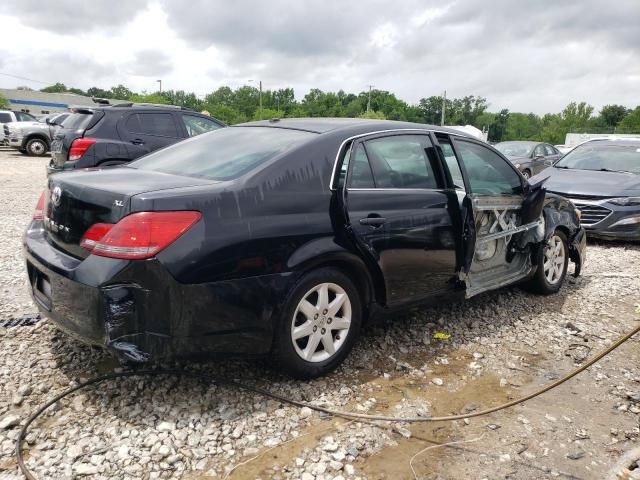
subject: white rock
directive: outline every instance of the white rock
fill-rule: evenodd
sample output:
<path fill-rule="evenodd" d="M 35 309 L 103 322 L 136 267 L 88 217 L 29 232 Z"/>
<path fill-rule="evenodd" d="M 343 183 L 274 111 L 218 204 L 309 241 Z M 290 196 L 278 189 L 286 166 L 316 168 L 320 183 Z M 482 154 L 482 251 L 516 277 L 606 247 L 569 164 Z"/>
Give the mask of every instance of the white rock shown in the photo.
<path fill-rule="evenodd" d="M 97 475 L 99 472 L 98 467 L 94 465 L 84 463 L 79 465 L 75 468 L 75 473 L 78 475 L 82 476 Z"/>
<path fill-rule="evenodd" d="M 14 414 L 10 414 L 5 416 L 0 420 L 0 429 L 8 429 L 13 427 L 19 425 L 20 421 L 20 417 Z"/>
<path fill-rule="evenodd" d="M 158 449 L 157 453 L 164 457 L 168 456 L 171 452 L 171 450 L 168 446 L 163 444 Z"/>
<path fill-rule="evenodd" d="M 305 419 L 309 417 L 313 414 L 313 410 L 310 408 L 305 406 L 301 408 L 299 414 L 300 418 Z"/>
<path fill-rule="evenodd" d="M 431 383 L 435 384 L 433 385 L 441 386 L 445 383 L 444 382 L 441 378 L 436 378 L 438 377 L 431 379 Z"/>
<path fill-rule="evenodd" d="M 176 428 L 174 423 L 165 421 L 162 421 L 156 426 L 156 430 L 160 432 L 172 432 Z"/>
<path fill-rule="evenodd" d="M 354 466 L 350 464 L 346 464 L 344 467 L 344 472 L 349 476 L 353 476 L 355 473 L 355 468 Z"/>
<path fill-rule="evenodd" d="M 303 472 L 300 478 L 302 479 L 300 480 L 313 480 L 316 478 L 311 473 L 307 472 Z"/>

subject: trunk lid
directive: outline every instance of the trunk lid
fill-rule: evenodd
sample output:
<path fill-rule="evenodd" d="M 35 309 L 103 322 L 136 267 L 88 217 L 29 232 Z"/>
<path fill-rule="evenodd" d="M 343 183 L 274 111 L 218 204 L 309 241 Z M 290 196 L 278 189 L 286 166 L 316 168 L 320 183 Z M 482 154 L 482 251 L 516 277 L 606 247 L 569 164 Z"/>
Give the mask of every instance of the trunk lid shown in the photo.
<path fill-rule="evenodd" d="M 95 223 L 107 223 L 114 224 L 131 212 L 130 201 L 132 196 L 146 192 L 203 185 L 217 183 L 213 181 L 147 171 L 142 171 L 125 167 L 113 167 L 109 168 L 56 174 L 49 177 L 47 193 L 45 191 L 44 224 L 47 238 L 54 246 L 78 258 L 86 258 L 90 253 L 87 249 L 80 247 L 80 242 L 85 232 Z"/>

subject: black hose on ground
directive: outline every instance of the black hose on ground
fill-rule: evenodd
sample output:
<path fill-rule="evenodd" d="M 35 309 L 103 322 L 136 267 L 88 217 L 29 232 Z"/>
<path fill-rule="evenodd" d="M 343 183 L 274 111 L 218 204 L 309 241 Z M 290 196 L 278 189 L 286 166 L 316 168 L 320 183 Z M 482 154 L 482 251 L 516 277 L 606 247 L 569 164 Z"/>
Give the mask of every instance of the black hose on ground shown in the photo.
<path fill-rule="evenodd" d="M 223 379 L 202 373 L 179 370 L 140 370 L 109 374 L 97 377 L 81 383 L 60 393 L 37 409 L 26 421 L 22 427 L 16 441 L 16 460 L 20 469 L 28 480 L 37 480 L 25 464 L 22 451 L 22 446 L 29 427 L 45 410 L 63 398 L 81 389 L 113 379 L 140 376 L 172 375 L 195 378 L 205 380 L 220 386 L 231 386 L 255 393 L 298 407 L 306 407 L 329 415 L 351 419 L 373 421 L 403 422 L 412 423 L 453 421 L 485 415 L 517 405 L 552 390 L 585 370 L 616 349 L 640 331 L 640 324 L 627 334 L 623 335 L 615 342 L 586 363 L 560 379 L 528 395 L 506 403 L 480 411 L 464 414 L 434 417 L 411 417 L 405 418 L 389 416 L 364 414 L 334 410 L 285 397 L 252 385 L 247 384 L 235 380 Z"/>

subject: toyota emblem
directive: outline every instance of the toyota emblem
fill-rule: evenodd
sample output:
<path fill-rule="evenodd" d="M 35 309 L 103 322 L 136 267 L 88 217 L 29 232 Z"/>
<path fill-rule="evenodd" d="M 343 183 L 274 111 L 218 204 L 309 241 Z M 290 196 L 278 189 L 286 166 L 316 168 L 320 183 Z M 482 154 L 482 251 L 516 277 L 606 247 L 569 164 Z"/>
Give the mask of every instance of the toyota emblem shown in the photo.
<path fill-rule="evenodd" d="M 54 207 L 56 207 L 60 204 L 62 192 L 61 188 L 57 185 L 52 191 L 50 196 L 51 202 L 52 203 Z"/>

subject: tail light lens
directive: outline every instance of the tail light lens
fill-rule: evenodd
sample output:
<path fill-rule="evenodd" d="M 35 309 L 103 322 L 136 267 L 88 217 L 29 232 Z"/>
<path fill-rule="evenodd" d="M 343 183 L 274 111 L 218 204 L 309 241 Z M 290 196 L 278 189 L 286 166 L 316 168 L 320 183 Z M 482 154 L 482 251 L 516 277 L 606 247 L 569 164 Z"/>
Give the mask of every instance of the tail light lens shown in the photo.
<path fill-rule="evenodd" d="M 33 221 L 43 221 L 44 217 L 44 207 L 45 195 L 45 191 L 43 191 L 40 196 L 35 208 L 33 215 Z"/>
<path fill-rule="evenodd" d="M 104 238 L 107 233 L 113 228 L 114 224 L 99 223 L 95 224 L 88 229 L 83 236 L 80 242 L 80 246 L 88 249 L 92 250 L 100 240 Z"/>
<path fill-rule="evenodd" d="M 72 161 L 80 159 L 92 145 L 96 143 L 96 139 L 92 138 L 78 138 L 72 142 L 69 152 L 68 160 Z"/>
<path fill-rule="evenodd" d="M 149 258 L 157 254 L 176 240 L 191 227 L 200 220 L 201 214 L 196 211 L 171 211 L 167 212 L 139 212 L 126 216 L 116 224 L 95 224 L 86 232 L 81 241 L 82 246 L 91 250 L 92 254 L 106 257 L 126 259 L 144 259 Z"/>

